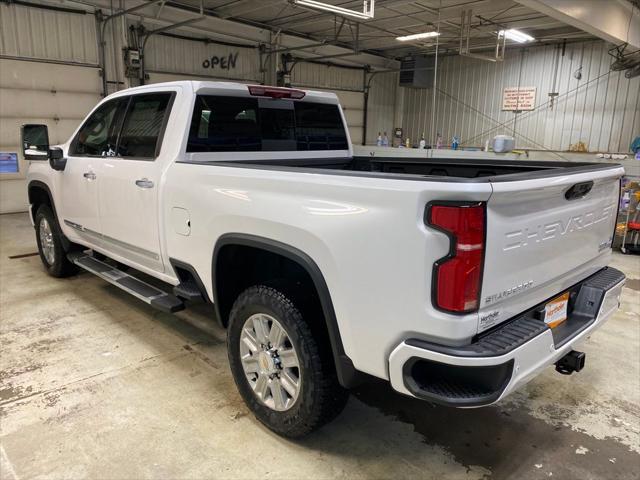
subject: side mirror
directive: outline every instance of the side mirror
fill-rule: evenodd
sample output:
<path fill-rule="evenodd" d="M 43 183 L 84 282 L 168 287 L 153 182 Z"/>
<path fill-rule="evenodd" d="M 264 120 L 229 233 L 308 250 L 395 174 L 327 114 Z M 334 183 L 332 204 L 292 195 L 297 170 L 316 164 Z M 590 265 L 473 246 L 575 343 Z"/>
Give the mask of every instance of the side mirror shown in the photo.
<path fill-rule="evenodd" d="M 24 158 L 27 160 L 48 160 L 52 169 L 59 171 L 63 171 L 66 166 L 66 160 L 61 149 L 57 147 L 49 148 L 48 128 L 46 125 L 38 124 L 26 124 L 21 127 L 21 136 Z"/>
<path fill-rule="evenodd" d="M 67 160 L 64 156 L 62 149 L 58 147 L 54 147 L 49 150 L 49 161 L 51 168 L 57 171 L 62 171 L 65 169 Z"/>
<path fill-rule="evenodd" d="M 43 160 L 45 161 L 49 159 L 49 145 L 48 128 L 46 125 L 36 124 L 26 124 L 21 127 L 21 138 L 24 157 L 27 160 Z"/>

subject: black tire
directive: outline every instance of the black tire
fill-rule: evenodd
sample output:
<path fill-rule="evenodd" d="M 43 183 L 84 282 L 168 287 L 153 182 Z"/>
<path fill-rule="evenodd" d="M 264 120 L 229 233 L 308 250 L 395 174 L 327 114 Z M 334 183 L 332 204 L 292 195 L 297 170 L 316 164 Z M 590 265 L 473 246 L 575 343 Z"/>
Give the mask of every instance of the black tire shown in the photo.
<path fill-rule="evenodd" d="M 323 344 L 312 334 L 312 330 L 300 311 L 288 296 L 270 286 L 258 285 L 247 289 L 236 299 L 230 314 L 227 342 L 229 359 L 234 380 L 243 399 L 258 420 L 271 430 L 280 435 L 291 438 L 301 437 L 308 434 L 334 419 L 345 407 L 350 393 L 339 384 L 329 346 Z M 300 389 L 296 400 L 288 410 L 278 411 L 266 406 L 257 396 L 250 385 L 241 362 L 240 341 L 243 327 L 247 319 L 257 313 L 267 314 L 277 320 L 285 330 L 297 354 L 300 365 L 299 371 Z"/>
<path fill-rule="evenodd" d="M 41 205 L 37 211 L 35 219 L 35 225 L 36 237 L 39 255 L 42 262 L 49 275 L 59 278 L 67 277 L 75 274 L 78 270 L 77 266 L 67 259 L 67 253 L 64 248 L 62 240 L 62 233 L 54 214 L 48 205 Z M 51 235 L 50 240 L 52 243 L 53 261 L 48 260 L 43 245 L 43 241 L 41 231 L 41 226 L 45 220 L 48 224 Z"/>

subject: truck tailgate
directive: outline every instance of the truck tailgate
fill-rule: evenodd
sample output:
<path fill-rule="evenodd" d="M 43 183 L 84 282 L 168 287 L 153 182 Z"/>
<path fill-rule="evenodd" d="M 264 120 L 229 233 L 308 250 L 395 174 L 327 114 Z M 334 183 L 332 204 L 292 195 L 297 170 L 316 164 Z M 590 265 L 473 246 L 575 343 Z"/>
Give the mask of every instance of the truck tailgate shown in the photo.
<path fill-rule="evenodd" d="M 616 218 L 619 195 L 619 179 L 624 172 L 621 166 L 613 165 L 609 168 L 579 173 L 564 173 L 560 170 L 557 175 L 511 181 L 492 180 L 493 192 L 487 204 L 487 234 L 479 317 L 478 331 L 483 331 L 536 305 L 560 293 L 565 289 L 601 269 L 608 263 Z"/>

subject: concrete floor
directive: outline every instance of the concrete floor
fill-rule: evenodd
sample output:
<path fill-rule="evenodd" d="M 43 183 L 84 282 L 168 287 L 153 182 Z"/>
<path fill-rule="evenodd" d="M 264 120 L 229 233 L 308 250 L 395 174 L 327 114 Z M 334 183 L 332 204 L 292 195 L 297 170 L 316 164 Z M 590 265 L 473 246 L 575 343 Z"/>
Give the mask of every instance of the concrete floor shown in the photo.
<path fill-rule="evenodd" d="M 227 365 L 224 333 L 216 328 L 207 309 L 172 316 L 159 312 L 87 273 L 64 281 L 47 277 L 37 256 L 8 257 L 36 252 L 34 233 L 25 214 L 0 215 L 0 478 L 8 480 L 19 478 L 308 478 L 396 478 L 639 479 L 640 469 L 640 257 L 615 254 L 613 265 L 624 270 L 629 278 L 621 311 L 584 345 L 588 365 L 582 373 L 565 378 L 550 369 L 498 406 L 472 410 L 457 410 L 438 407 L 394 394 L 383 381 L 357 389 L 339 419 L 303 441 L 286 441 L 263 428 L 246 409 L 235 388 Z"/>

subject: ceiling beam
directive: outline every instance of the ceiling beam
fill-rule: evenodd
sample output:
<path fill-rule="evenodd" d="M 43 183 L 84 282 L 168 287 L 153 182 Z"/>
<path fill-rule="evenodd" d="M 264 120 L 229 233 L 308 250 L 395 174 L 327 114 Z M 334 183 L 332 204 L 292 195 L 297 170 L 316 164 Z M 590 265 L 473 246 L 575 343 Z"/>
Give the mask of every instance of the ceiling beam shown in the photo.
<path fill-rule="evenodd" d="M 184 27 L 185 31 L 202 34 L 214 38 L 241 39 L 247 43 L 270 45 L 272 34 L 279 32 L 279 28 L 246 20 L 221 18 L 214 10 L 205 9 L 203 19 L 195 26 Z M 333 45 L 329 40 L 326 45 L 312 49 L 312 55 L 337 55 L 344 54 L 350 56 L 343 62 L 352 65 L 368 65 L 374 69 L 385 69 L 392 68 L 400 64 L 396 60 L 366 52 L 354 54 L 351 45 Z M 193 18 L 194 11 L 199 9 L 185 8 L 183 4 L 167 1 L 162 9 L 150 13 L 138 12 L 127 16 L 132 19 L 138 19 L 160 25 L 167 24 L 173 24 Z M 322 40 L 309 35 L 299 34 L 283 30 L 280 35 L 280 43 L 279 48 L 296 47 L 303 47 L 311 42 L 322 43 Z M 67 0 L 70 4 L 75 3 L 92 6 L 107 12 L 111 11 L 111 0 Z"/>

